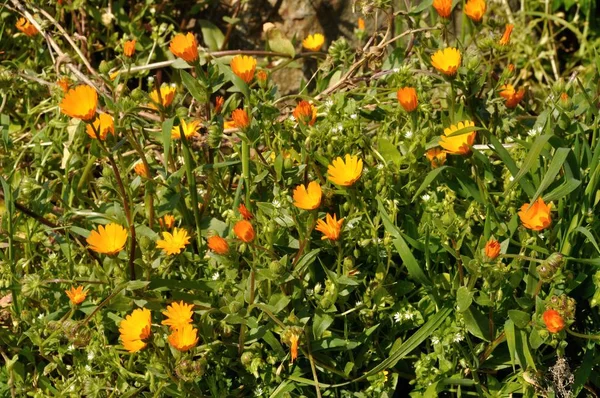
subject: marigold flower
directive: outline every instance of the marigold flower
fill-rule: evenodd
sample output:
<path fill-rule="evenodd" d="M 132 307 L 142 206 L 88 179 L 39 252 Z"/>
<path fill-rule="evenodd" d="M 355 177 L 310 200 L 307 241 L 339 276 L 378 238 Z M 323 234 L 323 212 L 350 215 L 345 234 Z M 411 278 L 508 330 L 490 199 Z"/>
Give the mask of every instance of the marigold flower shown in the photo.
<path fill-rule="evenodd" d="M 458 49 L 449 47 L 442 50 L 438 50 L 431 58 L 432 64 L 436 70 L 448 76 L 454 76 L 459 68 L 461 61 L 461 54 Z"/>
<path fill-rule="evenodd" d="M 481 21 L 486 10 L 486 4 L 484 0 L 467 0 L 467 3 L 465 5 L 464 12 L 469 18 L 475 22 L 479 22 Z"/>
<path fill-rule="evenodd" d="M 78 286 L 76 289 L 74 286 L 70 289 L 65 291 L 66 294 L 70 300 L 72 304 L 77 305 L 83 302 L 85 299 L 87 295 L 87 290 L 84 290 L 83 286 Z"/>
<path fill-rule="evenodd" d="M 235 74 L 247 83 L 250 83 L 253 79 L 256 67 L 256 59 L 250 56 L 238 55 L 232 59 L 230 66 L 234 74 Z"/>
<path fill-rule="evenodd" d="M 434 0 L 432 5 L 437 12 L 440 17 L 445 18 L 449 18 L 451 14 L 452 10 L 452 0 Z"/>
<path fill-rule="evenodd" d="M 167 318 L 160 323 L 163 325 L 169 326 L 172 331 L 176 330 L 192 322 L 193 310 L 194 304 L 186 304 L 183 300 L 178 303 L 174 302 L 168 306 L 166 310 L 161 313 Z"/>
<path fill-rule="evenodd" d="M 195 62 L 198 58 L 198 45 L 195 37 L 192 33 L 188 32 L 187 34 L 180 33 L 176 35 L 171 41 L 170 46 L 170 51 L 176 56 L 188 62 Z"/>
<path fill-rule="evenodd" d="M 224 127 L 223 125 L 224 130 L 233 129 L 237 128 L 236 127 L 235 122 L 232 120 L 226 120 L 228 121 L 224 121 Z"/>
<path fill-rule="evenodd" d="M 200 126 L 200 120 L 193 120 L 188 123 L 186 123 L 184 119 L 180 119 L 180 126 L 174 126 L 171 131 L 171 138 L 176 140 L 181 138 L 181 133 L 180 129 L 183 130 L 183 135 L 184 133 L 185 138 L 189 138 L 198 135 L 198 130 Z"/>
<path fill-rule="evenodd" d="M 320 184 L 315 181 L 313 181 L 308 184 L 308 186 L 302 185 L 297 186 L 293 192 L 294 205 L 300 209 L 309 210 L 313 210 L 319 207 L 321 202 L 322 192 Z"/>
<path fill-rule="evenodd" d="M 318 33 L 311 35 L 304 39 L 302 43 L 304 48 L 308 49 L 307 50 L 315 52 L 320 50 L 324 43 L 325 39 L 325 38 L 322 34 Z"/>
<path fill-rule="evenodd" d="M 312 125 L 316 122 L 317 114 L 317 109 L 311 104 L 305 100 L 301 100 L 297 105 L 293 113 L 294 118 L 299 122 L 305 124 Z"/>
<path fill-rule="evenodd" d="M 57 85 L 62 89 L 63 93 L 67 93 L 69 88 L 70 82 L 70 81 L 68 77 L 63 77 L 57 81 Z"/>
<path fill-rule="evenodd" d="M 27 19 L 23 18 L 19 18 L 15 26 L 19 30 L 29 37 L 33 37 L 33 36 L 37 35 L 38 31 Z"/>
<path fill-rule="evenodd" d="M 476 137 L 476 132 L 474 131 L 469 133 L 454 135 L 452 135 L 463 128 L 474 127 L 474 123 L 471 121 L 463 121 L 465 122 L 460 122 L 456 125 L 452 125 L 448 128 L 444 129 L 444 134 L 441 138 L 439 143 L 441 147 L 445 149 L 448 153 L 456 155 L 464 155 L 469 153 Z"/>
<path fill-rule="evenodd" d="M 184 249 L 186 245 L 190 243 L 189 237 L 186 230 L 181 228 L 174 228 L 172 233 L 164 231 L 162 234 L 164 239 L 160 240 L 156 242 L 157 247 L 162 249 L 165 254 L 169 255 L 178 254 Z"/>
<path fill-rule="evenodd" d="M 90 249 L 96 252 L 111 255 L 118 253 L 124 248 L 128 235 L 126 229 L 120 225 L 114 223 L 110 223 L 105 226 L 102 225 L 98 226 L 98 231 L 92 230 L 86 241 L 90 245 Z"/>
<path fill-rule="evenodd" d="M 327 239 L 335 241 L 339 239 L 341 228 L 343 224 L 344 218 L 337 220 L 337 217 L 334 213 L 333 217 L 328 213 L 326 216 L 326 221 L 321 220 L 321 219 L 317 221 L 316 229 L 324 234 L 322 241 Z"/>
<path fill-rule="evenodd" d="M 565 324 L 564 320 L 558 311 L 553 309 L 549 309 L 544 312 L 542 317 L 547 329 L 551 333 L 558 333 L 565 328 Z"/>
<path fill-rule="evenodd" d="M 268 77 L 267 73 L 263 70 L 261 70 L 256 73 L 256 78 L 260 83 L 264 83 L 268 78 Z"/>
<path fill-rule="evenodd" d="M 503 35 L 499 42 L 499 43 L 501 46 L 505 46 L 509 44 L 512 31 L 514 27 L 514 25 L 512 24 L 507 24 Z"/>
<path fill-rule="evenodd" d="M 146 167 L 144 163 L 140 161 L 141 162 L 136 163 L 134 167 L 134 172 L 141 177 L 145 178 L 149 178 L 149 171 Z"/>
<path fill-rule="evenodd" d="M 68 91 L 65 95 L 59 106 L 62 113 L 74 118 L 78 118 L 86 122 L 89 122 L 93 120 L 96 114 L 96 110 L 98 103 L 98 98 L 96 90 L 92 87 L 87 85 L 80 85 L 75 88 Z"/>
<path fill-rule="evenodd" d="M 197 329 L 190 325 L 186 325 L 174 331 L 168 336 L 168 340 L 172 347 L 173 347 L 179 351 L 183 352 L 187 351 L 192 348 L 197 344 L 198 340 L 197 333 Z"/>
<path fill-rule="evenodd" d="M 251 213 L 245 205 L 243 203 L 238 206 L 238 210 L 241 216 L 246 220 L 251 220 L 253 217 L 252 213 Z"/>
<path fill-rule="evenodd" d="M 157 105 L 162 105 L 163 109 L 164 108 L 168 107 L 172 102 L 175 96 L 176 88 L 169 85 L 163 85 L 160 89 L 160 100 L 159 95 L 155 88 L 149 95 L 152 102 L 148 104 L 148 108 L 149 107 L 153 109 L 158 110 Z"/>
<path fill-rule="evenodd" d="M 359 17 L 358 20 L 357 24 L 358 30 L 364 31 L 365 29 L 365 23 L 364 19 Z"/>
<path fill-rule="evenodd" d="M 290 362 L 292 363 L 297 359 L 298 353 L 298 347 L 299 337 L 297 334 L 293 334 L 289 336 L 290 344 Z"/>
<path fill-rule="evenodd" d="M 100 113 L 93 123 L 88 123 L 86 126 L 86 131 L 87 135 L 94 139 L 100 138 L 101 140 L 105 140 L 109 132 L 115 136 L 114 122 L 113 117 L 108 114 L 104 113 Z"/>
<path fill-rule="evenodd" d="M 342 186 L 351 186 L 360 178 L 363 167 L 362 159 L 359 159 L 358 156 L 354 156 L 347 154 L 345 156 L 345 161 L 340 157 L 336 158 L 328 168 L 328 179 L 335 184 Z"/>
<path fill-rule="evenodd" d="M 247 128 L 250 124 L 250 120 L 249 117 L 247 113 L 244 109 L 237 109 L 233 111 L 231 115 L 236 128 L 243 129 Z"/>
<path fill-rule="evenodd" d="M 234 226 L 234 232 L 237 237 L 244 242 L 248 243 L 254 240 L 255 236 L 255 232 L 252 225 L 248 220 L 242 220 L 237 222 Z"/>
<path fill-rule="evenodd" d="M 415 88 L 411 87 L 406 87 L 398 89 L 397 94 L 397 98 L 400 104 L 404 109 L 405 111 L 410 112 L 414 111 L 417 108 L 418 104 L 417 94 Z"/>
<path fill-rule="evenodd" d="M 542 230 L 548 227 L 552 222 L 550 213 L 552 205 L 552 203 L 546 204 L 540 196 L 534 204 L 523 204 L 518 214 L 523 225 L 527 228 L 536 231 Z"/>
<path fill-rule="evenodd" d="M 429 149 L 426 153 L 426 157 L 431 163 L 432 168 L 436 168 L 445 164 L 446 160 L 446 151 L 436 147 L 436 148 Z"/>
<path fill-rule="evenodd" d="M 229 251 L 229 246 L 226 240 L 222 238 L 219 236 L 215 235 L 208 238 L 207 243 L 209 249 L 210 249 L 217 254 L 224 255 L 228 253 Z"/>
<path fill-rule="evenodd" d="M 215 100 L 215 104 L 214 109 L 215 114 L 219 114 L 221 111 L 224 104 L 224 98 L 221 96 L 217 96 Z"/>
<path fill-rule="evenodd" d="M 499 256 L 501 248 L 500 244 L 496 239 L 492 238 L 490 238 L 486 244 L 485 247 L 484 251 L 486 256 L 489 260 L 493 260 L 497 258 Z"/>
<path fill-rule="evenodd" d="M 130 41 L 126 41 L 123 46 L 123 52 L 125 56 L 130 58 L 131 57 L 134 55 L 135 51 L 136 40 L 128 40 Z"/>
<path fill-rule="evenodd" d="M 500 96 L 505 99 L 505 106 L 508 108 L 515 108 L 523 98 L 526 91 L 522 88 L 517 91 L 515 89 L 511 84 L 506 84 L 501 86 Z"/>
<path fill-rule="evenodd" d="M 512 64 L 508 64 L 507 67 L 507 69 L 511 72 L 509 73 L 514 73 L 515 69 L 515 68 L 514 64 L 510 63 Z"/>
<path fill-rule="evenodd" d="M 170 230 L 174 226 L 175 222 L 175 218 L 174 216 L 170 214 L 166 214 L 161 218 L 159 219 L 159 223 L 161 227 L 161 228 Z"/>
<path fill-rule="evenodd" d="M 151 312 L 147 309 L 136 309 L 122 321 L 119 326 L 120 338 L 125 349 L 132 353 L 136 352 L 144 348 L 146 344 L 143 340 L 147 339 L 150 335 L 151 331 Z"/>
<path fill-rule="evenodd" d="M 568 99 L 569 101 L 569 96 L 566 92 L 562 92 L 560 96 L 560 98 L 563 103 L 567 103 Z"/>

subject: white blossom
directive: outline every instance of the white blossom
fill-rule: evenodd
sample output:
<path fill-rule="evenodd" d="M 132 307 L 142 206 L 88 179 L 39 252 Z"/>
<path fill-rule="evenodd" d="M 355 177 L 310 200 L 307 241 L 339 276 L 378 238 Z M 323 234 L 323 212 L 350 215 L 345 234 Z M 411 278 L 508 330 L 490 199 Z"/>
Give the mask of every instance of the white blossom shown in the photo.
<path fill-rule="evenodd" d="M 356 120 L 358 117 L 359 116 L 355 113 L 354 113 L 350 115 L 350 118 L 354 120 Z"/>
<path fill-rule="evenodd" d="M 463 340 L 464 338 L 464 336 L 459 332 L 457 332 L 453 337 L 453 342 L 457 343 Z"/>
<path fill-rule="evenodd" d="M 220 276 L 220 274 L 218 271 L 216 272 L 212 275 L 212 280 L 218 280 Z"/>

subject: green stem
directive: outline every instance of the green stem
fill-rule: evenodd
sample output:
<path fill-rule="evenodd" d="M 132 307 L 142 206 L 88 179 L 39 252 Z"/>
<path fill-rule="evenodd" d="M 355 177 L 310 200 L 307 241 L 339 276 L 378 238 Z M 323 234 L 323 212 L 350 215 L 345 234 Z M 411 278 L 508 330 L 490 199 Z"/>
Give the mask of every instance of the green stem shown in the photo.
<path fill-rule="evenodd" d="M 202 247 L 201 224 L 200 215 L 198 205 L 198 200 L 195 176 L 193 173 L 193 162 L 188 143 L 180 124 L 180 132 L 184 157 L 186 172 L 186 174 L 189 184 L 190 197 L 196 226 L 196 234 L 198 253 L 202 254 Z"/>
<path fill-rule="evenodd" d="M 568 334 L 570 334 L 576 337 L 592 340 L 600 340 L 600 335 L 588 335 L 579 333 L 571 330 L 572 329 L 567 328 L 566 330 Z"/>
<path fill-rule="evenodd" d="M 242 174 L 244 179 L 245 187 L 245 205 L 252 211 L 250 200 L 250 183 L 249 185 L 250 177 L 250 148 L 248 143 L 245 138 L 242 141 L 241 153 L 242 157 Z"/>

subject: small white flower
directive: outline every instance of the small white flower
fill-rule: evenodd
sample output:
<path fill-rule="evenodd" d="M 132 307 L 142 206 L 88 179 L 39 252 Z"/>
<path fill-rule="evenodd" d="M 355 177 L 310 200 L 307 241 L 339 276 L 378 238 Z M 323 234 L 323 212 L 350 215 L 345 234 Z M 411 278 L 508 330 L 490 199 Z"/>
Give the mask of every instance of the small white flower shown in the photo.
<path fill-rule="evenodd" d="M 281 202 L 280 200 L 276 199 L 275 198 L 272 203 L 274 207 L 278 209 L 281 208 L 282 203 Z"/>
<path fill-rule="evenodd" d="M 90 351 L 87 356 L 87 358 L 90 362 L 91 361 L 94 359 L 95 355 L 96 354 L 92 351 Z"/>
<path fill-rule="evenodd" d="M 384 167 L 385 166 L 381 163 L 379 163 L 376 165 L 376 169 L 379 170 L 383 169 Z"/>
<path fill-rule="evenodd" d="M 314 294 L 314 290 L 312 288 L 308 288 L 306 291 L 306 294 L 310 296 L 312 296 Z"/>
<path fill-rule="evenodd" d="M 406 138 L 409 139 L 413 137 L 413 132 L 409 130 L 409 131 L 406 132 L 405 135 Z"/>
<path fill-rule="evenodd" d="M 359 307 L 359 306 L 363 305 L 362 301 L 358 300 L 357 302 L 356 300 L 355 307 Z"/>
<path fill-rule="evenodd" d="M 220 276 L 220 273 L 219 272 L 215 272 L 212 276 L 212 280 L 218 280 Z"/>
<path fill-rule="evenodd" d="M 325 102 L 325 106 L 328 108 L 331 108 L 332 107 L 334 103 L 333 104 L 333 100 L 329 99 Z"/>
<path fill-rule="evenodd" d="M 69 370 L 73 369 L 72 368 L 72 366 L 70 365 L 66 365 L 66 369 Z"/>
<path fill-rule="evenodd" d="M 512 175 L 509 177 L 509 181 L 512 182 L 514 181 L 514 177 Z"/>
<path fill-rule="evenodd" d="M 436 345 L 440 343 L 440 339 L 436 336 L 435 336 L 431 338 L 431 341 L 433 345 Z"/>
<path fill-rule="evenodd" d="M 290 121 L 294 122 L 296 120 L 294 116 L 292 115 L 290 115 L 289 118 Z"/>
<path fill-rule="evenodd" d="M 86 365 L 85 368 L 86 371 L 91 372 L 92 369 L 90 365 Z"/>
<path fill-rule="evenodd" d="M 460 332 L 458 332 L 454 335 L 453 340 L 453 342 L 457 342 L 456 343 L 461 341 L 465 338 L 464 337 Z"/>
<path fill-rule="evenodd" d="M 75 350 L 75 346 L 72 344 L 67 347 L 67 351 L 73 351 Z"/>
<path fill-rule="evenodd" d="M 400 68 L 396 67 L 397 68 L 393 68 L 393 72 L 396 73 L 398 73 L 400 70 Z"/>
<path fill-rule="evenodd" d="M 396 312 L 393 316 L 393 318 L 396 323 L 400 323 L 402 319 L 402 315 L 398 312 Z"/>
<path fill-rule="evenodd" d="M 421 196 L 421 199 L 424 201 L 430 201 L 428 200 L 432 197 L 428 194 L 425 194 Z"/>
<path fill-rule="evenodd" d="M 170 86 L 172 88 L 177 88 L 177 85 L 175 83 L 171 83 Z"/>
<path fill-rule="evenodd" d="M 406 320 L 412 320 L 414 318 L 415 314 L 411 311 L 406 311 L 405 313 L 404 311 L 403 318 Z"/>
<path fill-rule="evenodd" d="M 350 118 L 354 120 L 356 120 L 358 116 L 358 115 L 354 113 L 350 115 Z"/>
<path fill-rule="evenodd" d="M 264 392 L 263 391 L 261 387 L 260 386 L 256 388 L 255 392 L 255 396 L 262 396 Z"/>
<path fill-rule="evenodd" d="M 40 319 L 44 318 L 44 314 L 42 313 L 40 314 L 39 314 L 37 318 Z"/>
<path fill-rule="evenodd" d="M 322 286 L 320 282 L 319 282 L 315 284 L 314 289 L 314 290 L 318 292 L 319 291 L 321 290 Z"/>
<path fill-rule="evenodd" d="M 69 391 L 72 392 L 76 391 L 75 390 L 75 385 L 73 384 L 69 387 Z M 72 367 L 69 365 L 65 366 L 68 368 L 66 369 L 70 369 Z"/>

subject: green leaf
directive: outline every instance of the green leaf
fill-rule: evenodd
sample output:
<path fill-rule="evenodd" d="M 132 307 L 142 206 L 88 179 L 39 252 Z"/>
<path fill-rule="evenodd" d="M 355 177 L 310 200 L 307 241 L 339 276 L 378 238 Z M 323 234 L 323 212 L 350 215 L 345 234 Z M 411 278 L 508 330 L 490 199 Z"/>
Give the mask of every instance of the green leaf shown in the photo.
<path fill-rule="evenodd" d="M 318 255 L 320 251 L 320 249 L 313 249 L 312 251 L 302 256 L 301 258 L 294 267 L 297 272 L 303 272 L 304 268 L 308 266 L 314 262 Z"/>
<path fill-rule="evenodd" d="M 533 166 L 538 160 L 538 158 L 547 142 L 553 135 L 549 134 L 545 134 L 538 137 L 531 147 L 525 159 L 519 172 L 515 175 L 513 180 L 505 190 L 505 195 L 513 189 L 513 188 L 520 180 Z"/>
<path fill-rule="evenodd" d="M 213 61 L 219 69 L 220 73 L 224 74 L 226 79 L 232 82 L 236 89 L 240 92 L 247 98 L 250 96 L 250 91 L 248 86 L 245 81 L 233 73 L 233 72 L 229 66 L 222 63 L 222 62 L 215 58 Z"/>
<path fill-rule="evenodd" d="M 170 155 L 171 132 L 174 122 L 174 118 L 170 118 L 165 120 L 162 124 L 162 134 L 164 161 L 165 173 L 168 177 L 169 173 L 167 165 L 167 160 Z"/>
<path fill-rule="evenodd" d="M 217 26 L 210 22 L 202 19 L 197 21 L 201 28 L 203 39 L 210 51 L 216 51 L 220 50 L 224 42 L 225 38 L 224 36 Z"/>
<path fill-rule="evenodd" d="M 594 237 L 588 229 L 584 227 L 580 226 L 576 228 L 573 230 L 581 233 L 593 244 L 598 253 L 600 253 L 600 249 Z"/>
<path fill-rule="evenodd" d="M 513 321 L 509 319 L 506 319 L 504 327 L 504 331 L 506 338 L 512 365 L 513 371 L 515 370 L 516 356 L 516 340 L 515 329 Z"/>
<path fill-rule="evenodd" d="M 473 301 L 471 292 L 469 292 L 468 288 L 464 286 L 461 286 L 458 290 L 456 295 L 457 299 L 457 303 L 458 309 L 459 312 L 463 312 L 467 310 L 469 308 Z"/>
<path fill-rule="evenodd" d="M 416 198 L 420 195 L 423 190 L 427 188 L 443 170 L 444 170 L 450 167 L 448 166 L 441 166 L 430 171 L 425 178 L 417 190 L 411 201 L 414 202 Z"/>
<path fill-rule="evenodd" d="M 488 134 L 485 134 L 497 155 L 498 155 L 504 164 L 509 170 L 514 177 L 517 174 L 519 170 L 515 162 L 512 158 L 509 153 L 499 140 L 493 135 L 486 132 Z M 529 197 L 532 197 L 534 194 L 534 188 L 530 181 L 524 178 L 522 178 L 519 182 L 522 188 Z"/>
<path fill-rule="evenodd" d="M 488 321 L 484 315 L 479 311 L 473 307 L 471 307 L 463 313 L 466 329 L 473 335 L 485 341 L 489 341 L 489 325 Z"/>
<path fill-rule="evenodd" d="M 199 103 L 203 104 L 208 102 L 207 89 L 201 85 L 199 81 L 193 78 L 189 73 L 184 70 L 180 70 L 182 82 L 183 84 L 190 93 Z"/>
<path fill-rule="evenodd" d="M 544 201 L 547 202 L 556 201 L 568 195 L 576 189 L 581 185 L 581 181 L 574 179 L 569 179 L 563 184 L 558 187 L 543 197 Z"/>
<path fill-rule="evenodd" d="M 380 138 L 378 142 L 378 148 L 380 153 L 386 162 L 393 162 L 396 166 L 400 166 L 402 156 L 396 147 L 388 140 L 384 138 Z"/>
<path fill-rule="evenodd" d="M 567 157 L 571 151 L 569 148 L 560 148 L 556 150 L 556 151 L 546 173 L 539 186 L 533 198 L 531 198 L 531 202 L 534 202 L 544 191 L 549 185 L 553 183 Z"/>
<path fill-rule="evenodd" d="M 318 309 L 315 314 L 312 327 L 313 335 L 315 339 L 320 339 L 323 334 L 327 329 L 333 322 L 334 318 L 330 315 L 326 313 L 319 309 Z"/>
<path fill-rule="evenodd" d="M 529 314 L 525 312 L 518 310 L 509 310 L 508 313 L 509 318 L 513 321 L 516 326 L 521 329 L 526 328 L 529 323 L 531 319 Z"/>
<path fill-rule="evenodd" d="M 289 39 L 276 27 L 271 27 L 273 28 L 267 30 L 266 34 L 269 47 L 272 51 L 288 55 L 292 58 L 294 58 L 296 53 L 293 45 Z"/>
<path fill-rule="evenodd" d="M 126 287 L 124 288 L 127 290 L 132 291 L 140 289 L 146 287 L 151 282 L 147 281 L 138 280 L 134 280 L 128 282 Z"/>
<path fill-rule="evenodd" d="M 421 13 L 423 11 L 428 8 L 433 4 L 433 0 L 425 0 L 420 3 L 410 10 L 409 14 L 412 15 L 417 15 Z"/>
<path fill-rule="evenodd" d="M 596 353 L 595 347 L 588 347 L 580 366 L 575 373 L 575 378 L 574 383 L 572 387 L 572 397 L 578 397 L 580 392 L 588 381 L 591 374 L 592 368 L 599 363 L 600 358 L 595 355 Z"/>

